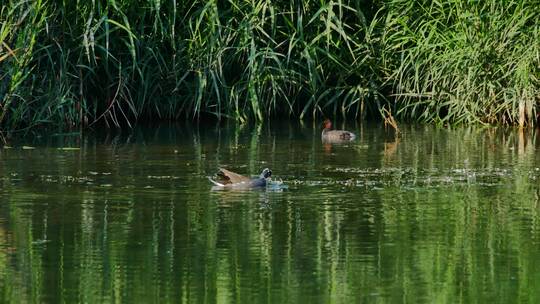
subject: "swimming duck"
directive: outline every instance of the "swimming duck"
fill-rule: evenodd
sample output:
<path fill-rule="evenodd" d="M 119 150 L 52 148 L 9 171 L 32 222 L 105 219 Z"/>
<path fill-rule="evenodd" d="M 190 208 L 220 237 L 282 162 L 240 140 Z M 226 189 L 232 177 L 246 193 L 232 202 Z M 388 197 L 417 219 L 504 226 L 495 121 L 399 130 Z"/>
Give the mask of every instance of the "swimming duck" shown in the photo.
<path fill-rule="evenodd" d="M 269 179 L 272 173 L 271 169 L 265 168 L 257 178 L 250 178 L 230 171 L 223 168 L 219 168 L 220 174 L 218 174 L 222 177 L 222 181 L 220 182 L 215 181 L 210 178 L 209 179 L 215 186 L 219 187 L 219 189 L 223 188 L 240 189 L 244 189 L 259 188 L 266 187 L 268 179 Z"/>
<path fill-rule="evenodd" d="M 321 136 L 323 142 L 334 143 L 341 143 L 353 141 L 356 137 L 357 136 L 353 133 L 348 131 L 342 130 L 332 130 L 332 124 L 330 120 L 326 119 L 323 124 L 324 126 L 324 130 L 323 128 Z"/>

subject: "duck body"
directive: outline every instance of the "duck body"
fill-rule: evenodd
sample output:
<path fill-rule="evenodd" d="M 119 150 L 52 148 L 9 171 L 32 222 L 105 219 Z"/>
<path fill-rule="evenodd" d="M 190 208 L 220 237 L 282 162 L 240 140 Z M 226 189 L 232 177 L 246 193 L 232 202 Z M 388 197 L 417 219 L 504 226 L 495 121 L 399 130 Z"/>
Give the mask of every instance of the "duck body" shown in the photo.
<path fill-rule="evenodd" d="M 222 178 L 219 182 L 209 178 L 216 188 L 212 189 L 231 189 L 244 190 L 249 189 L 262 188 L 266 187 L 268 181 L 272 173 L 271 169 L 265 168 L 257 178 L 250 178 L 236 173 L 223 168 L 219 168 L 220 174 L 219 174 Z"/>
<path fill-rule="evenodd" d="M 344 143 L 352 141 L 356 138 L 355 134 L 349 131 L 341 130 L 332 130 L 332 124 L 330 120 L 326 119 L 323 124 L 324 125 L 324 129 L 322 131 L 321 137 L 323 142 L 336 143 Z"/>

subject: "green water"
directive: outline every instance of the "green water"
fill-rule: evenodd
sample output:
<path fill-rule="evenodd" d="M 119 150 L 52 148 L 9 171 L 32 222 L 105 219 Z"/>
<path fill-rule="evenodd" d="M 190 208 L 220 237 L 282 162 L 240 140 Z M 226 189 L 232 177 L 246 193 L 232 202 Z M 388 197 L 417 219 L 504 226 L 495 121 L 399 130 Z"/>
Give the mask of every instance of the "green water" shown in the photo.
<path fill-rule="evenodd" d="M 129 133 L 89 134 L 81 137 L 68 135 L 28 138 L 12 144 L 13 149 L 0 149 L 0 303 L 98 303 L 105 302 L 128 303 L 379 303 L 540 302 L 540 234 L 539 199 L 540 159 L 536 154 L 539 142 L 534 131 L 462 128 L 453 130 L 403 125 L 399 139 L 379 125 L 344 125 L 359 135 L 355 143 L 342 146 L 321 144 L 319 126 L 273 123 L 261 128 L 207 125 L 194 130 L 183 125 L 133 130 Z M 284 184 L 266 191 L 212 191 L 207 177 L 215 174 L 220 165 L 245 175 L 258 175 L 263 167 L 272 168 L 274 180 Z M 62 151 L 58 147 L 80 147 L 80 151 Z M 23 144 L 36 148 L 22 150 Z"/>

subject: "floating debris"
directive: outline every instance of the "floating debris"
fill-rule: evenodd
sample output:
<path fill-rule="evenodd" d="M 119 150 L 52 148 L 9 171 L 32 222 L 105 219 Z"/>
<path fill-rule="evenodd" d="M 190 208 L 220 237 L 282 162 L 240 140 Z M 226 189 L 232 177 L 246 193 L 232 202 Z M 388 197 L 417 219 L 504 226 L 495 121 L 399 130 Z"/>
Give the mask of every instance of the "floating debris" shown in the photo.
<path fill-rule="evenodd" d="M 81 149 L 78 147 L 61 147 L 59 148 L 58 149 L 58 150 L 67 151 L 77 151 Z"/>
<path fill-rule="evenodd" d="M 71 184 L 77 183 L 82 184 L 87 183 L 93 181 L 91 178 L 84 176 L 78 176 L 62 175 L 58 176 L 48 175 L 40 175 L 39 178 L 44 182 L 50 183 Z"/>
<path fill-rule="evenodd" d="M 69 132 L 67 133 L 55 133 L 50 136 L 56 137 L 59 136 L 80 136 L 81 134 L 81 132 Z"/>
<path fill-rule="evenodd" d="M 36 148 L 32 146 L 22 146 L 22 149 L 25 150 L 33 150 Z"/>
<path fill-rule="evenodd" d="M 178 179 L 181 177 L 173 176 L 156 176 L 151 175 L 147 176 L 147 178 L 152 179 Z"/>

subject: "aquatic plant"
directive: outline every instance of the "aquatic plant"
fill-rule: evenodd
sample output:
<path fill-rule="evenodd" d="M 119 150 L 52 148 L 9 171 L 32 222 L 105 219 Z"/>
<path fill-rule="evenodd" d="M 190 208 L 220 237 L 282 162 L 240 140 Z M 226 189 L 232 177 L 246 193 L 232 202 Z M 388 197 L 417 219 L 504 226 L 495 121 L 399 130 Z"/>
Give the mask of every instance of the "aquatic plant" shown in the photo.
<path fill-rule="evenodd" d="M 47 124 L 65 128 L 82 127 L 101 122 L 110 126 L 129 126 L 141 119 L 163 120 L 194 119 L 204 116 L 260 121 L 272 116 L 312 117 L 322 114 L 330 116 L 340 115 L 361 118 L 394 118 L 439 123 L 494 123 L 523 124 L 535 122 L 538 91 L 540 42 L 538 20 L 540 9 L 533 1 L 500 2 L 494 0 L 479 2 L 456 0 L 443 2 L 399 0 L 375 1 L 281 1 L 267 0 L 239 1 L 235 0 L 147 1 L 92 1 L 72 2 L 7 0 L 0 10 L 0 124 L 4 131 Z"/>
<path fill-rule="evenodd" d="M 396 1 L 387 1 L 387 19 L 384 29 L 384 53 L 394 53 L 400 58 L 393 67 L 392 81 L 397 100 L 398 116 L 418 120 L 445 123 L 497 123 L 522 125 L 536 122 L 537 104 L 539 100 L 540 28 L 538 21 L 540 9 L 536 1 L 468 1 L 456 0 L 439 2 L 435 1 Z"/>

